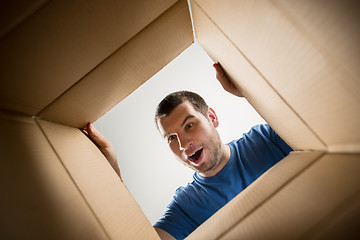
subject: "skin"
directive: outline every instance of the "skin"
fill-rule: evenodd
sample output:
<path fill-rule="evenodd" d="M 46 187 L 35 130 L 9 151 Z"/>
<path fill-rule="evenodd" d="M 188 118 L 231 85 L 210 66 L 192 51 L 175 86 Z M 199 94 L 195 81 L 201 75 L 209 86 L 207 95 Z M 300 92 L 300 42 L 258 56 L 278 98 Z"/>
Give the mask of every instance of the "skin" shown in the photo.
<path fill-rule="evenodd" d="M 226 91 L 238 97 L 244 97 L 243 93 L 242 93 L 240 88 L 239 90 L 227 76 L 220 64 L 221 63 L 216 63 L 212 65 L 216 71 L 216 77 L 224 89 Z"/>
<path fill-rule="evenodd" d="M 225 166 L 229 159 L 230 155 L 230 150 L 228 146 L 222 143 L 216 129 L 219 124 L 217 117 L 213 109 L 209 108 L 207 116 L 206 116 L 195 110 L 190 102 L 186 101 L 175 108 L 168 116 L 164 117 L 158 121 L 159 128 L 163 136 L 167 142 L 172 152 L 186 165 L 198 172 L 204 177 L 210 177 L 215 175 Z M 198 151 L 201 152 L 199 159 L 192 159 L 189 157 Z"/>
<path fill-rule="evenodd" d="M 230 148 L 226 145 L 222 143 L 216 129 L 219 124 L 218 119 L 213 109 L 209 108 L 207 116 L 205 116 L 193 108 L 192 104 L 187 101 L 178 106 L 167 116 L 159 120 L 158 123 L 159 128 L 164 138 L 167 142 L 172 152 L 185 164 L 196 171 L 198 171 L 201 176 L 208 177 L 216 175 L 227 163 L 230 157 Z M 155 227 L 155 229 L 161 239 L 171 240 L 176 239 L 165 231 Z M 200 149 L 202 152 L 200 157 L 196 162 L 188 158 Z"/>
<path fill-rule="evenodd" d="M 96 144 L 99 149 L 106 158 L 119 177 L 122 182 L 122 179 L 120 169 L 117 160 L 116 154 L 111 143 L 90 123 L 88 123 L 86 127 L 87 134 L 92 141 Z"/>
<path fill-rule="evenodd" d="M 158 124 L 164 137 L 168 143 L 173 153 L 182 161 L 201 175 L 205 177 L 210 177 L 215 175 L 225 166 L 229 159 L 230 155 L 230 150 L 228 146 L 222 143 L 217 133 L 216 129 L 219 124 L 217 117 L 214 110 L 209 108 L 207 116 L 205 116 L 195 110 L 189 102 L 184 102 L 174 109 L 172 113 L 160 120 Z M 89 123 L 86 127 L 86 132 L 89 137 L 98 147 L 118 175 L 122 182 L 121 174 L 116 155 L 111 143 L 98 131 Z M 219 63 L 215 63 L 213 66 L 216 72 L 216 77 L 224 89 L 228 92 L 239 97 L 243 97 L 243 94 L 230 80 Z M 175 238 L 164 230 L 155 227 L 155 229 L 161 239 L 166 240 L 174 240 Z M 200 159 L 196 163 L 187 158 L 199 149 L 203 149 Z"/>

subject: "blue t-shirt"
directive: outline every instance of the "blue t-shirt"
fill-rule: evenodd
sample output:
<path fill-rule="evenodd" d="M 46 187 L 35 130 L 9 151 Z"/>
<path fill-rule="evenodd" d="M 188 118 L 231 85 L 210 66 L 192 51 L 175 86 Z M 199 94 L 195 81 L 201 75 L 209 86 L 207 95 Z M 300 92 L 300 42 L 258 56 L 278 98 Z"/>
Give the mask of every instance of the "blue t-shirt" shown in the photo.
<path fill-rule="evenodd" d="M 185 187 L 181 187 L 177 189 L 174 196 L 165 213 L 153 226 L 163 229 L 177 239 L 183 239 L 187 236 L 211 216 L 248 186 L 261 175 L 275 164 L 286 156 L 292 150 L 275 132 L 268 124 L 254 126 L 247 134 L 244 134 L 242 138 L 228 143 L 231 151 L 231 155 L 227 164 L 219 173 L 212 177 L 203 177 L 195 171 L 192 182 Z"/>

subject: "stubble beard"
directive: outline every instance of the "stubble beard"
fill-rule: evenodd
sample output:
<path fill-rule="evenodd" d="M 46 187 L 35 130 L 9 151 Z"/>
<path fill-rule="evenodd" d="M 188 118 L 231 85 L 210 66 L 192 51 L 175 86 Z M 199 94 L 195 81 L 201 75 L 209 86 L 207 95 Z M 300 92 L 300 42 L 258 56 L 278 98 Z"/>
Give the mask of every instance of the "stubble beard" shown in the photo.
<path fill-rule="evenodd" d="M 207 168 L 202 170 L 198 170 L 199 173 L 205 173 L 212 170 L 218 166 L 222 158 L 222 143 L 218 134 L 216 130 L 213 131 L 217 134 L 216 135 L 212 140 L 213 144 L 211 145 L 214 145 L 208 148 L 211 150 L 210 159 L 210 164 Z"/>
<path fill-rule="evenodd" d="M 200 173 L 205 173 L 212 170 L 218 166 L 222 159 L 222 142 L 218 133 L 215 128 L 213 129 L 214 133 L 214 137 L 211 138 L 211 144 L 208 146 L 202 146 L 204 150 L 206 148 L 210 150 L 210 160 L 209 158 L 210 165 L 205 169 L 197 169 L 193 166 L 184 162 L 184 161 L 180 156 L 179 159 L 183 164 L 191 169 L 196 171 Z"/>

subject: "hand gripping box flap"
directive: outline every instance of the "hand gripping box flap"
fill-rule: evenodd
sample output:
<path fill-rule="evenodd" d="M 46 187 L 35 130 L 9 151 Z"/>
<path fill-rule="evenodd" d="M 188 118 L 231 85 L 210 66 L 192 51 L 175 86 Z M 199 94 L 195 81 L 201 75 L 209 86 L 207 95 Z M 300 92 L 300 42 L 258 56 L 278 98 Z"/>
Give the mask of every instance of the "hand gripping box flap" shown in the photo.
<path fill-rule="evenodd" d="M 350 211 L 359 212 L 359 186 L 356 172 L 359 166 L 360 136 L 360 107 L 359 54 L 360 18 L 358 13 L 359 5 L 356 1 L 245 1 L 227 1 L 220 4 L 215 1 L 191 0 L 196 38 L 212 59 L 220 62 L 228 75 L 254 107 L 285 141 L 289 143 L 295 150 L 315 150 L 327 154 L 308 169 L 292 180 L 279 190 L 274 186 L 270 192 L 270 198 L 261 203 L 247 204 L 256 196 L 262 196 L 265 183 L 259 179 L 251 186 L 232 201 L 212 217 L 188 238 L 206 239 L 205 235 L 213 239 L 264 239 L 272 236 L 276 239 L 311 238 L 328 236 L 332 233 L 340 234 L 348 228 L 350 234 L 357 231 L 353 224 L 347 228 L 345 223 L 358 222 L 358 216 Z M 274 173 L 276 166 L 268 172 L 267 176 Z M 332 231 L 330 226 L 334 226 L 340 232 Z M 297 161 L 302 161 L 302 155 L 301 151 Z M 303 200 L 307 205 L 302 205 L 298 199 Z M 245 210 L 246 206 L 250 206 L 251 211 Z M 232 227 L 224 227 L 228 222 Z M 236 208 L 243 209 L 235 213 Z M 272 210 L 280 208 L 279 212 Z M 321 196 L 322 191 L 326 197 Z"/>
<path fill-rule="evenodd" d="M 296 149 L 312 149 L 323 150 L 325 146 L 334 146 L 337 150 L 346 145 L 351 145 L 354 152 L 359 150 L 360 136 L 360 101 L 359 60 L 360 16 L 357 11 L 359 4 L 355 1 L 229 1 L 219 4 L 215 1 L 193 0 L 192 7 L 196 36 L 200 43 L 214 60 L 220 61 L 229 75 L 244 92 L 249 101 L 286 141 Z M 252 68 L 253 74 L 246 68 Z"/>

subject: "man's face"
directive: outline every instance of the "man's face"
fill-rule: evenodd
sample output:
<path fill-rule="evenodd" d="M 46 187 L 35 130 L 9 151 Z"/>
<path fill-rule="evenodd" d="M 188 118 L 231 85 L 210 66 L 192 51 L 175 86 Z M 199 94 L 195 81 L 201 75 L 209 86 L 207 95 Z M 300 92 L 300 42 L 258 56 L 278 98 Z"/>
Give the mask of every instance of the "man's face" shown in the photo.
<path fill-rule="evenodd" d="M 195 110 L 190 102 L 186 101 L 175 108 L 169 115 L 157 121 L 161 132 L 168 143 L 173 153 L 184 163 L 191 168 L 199 172 L 202 176 L 206 176 L 209 171 L 215 168 L 218 164 L 222 157 L 221 146 L 222 143 L 218 134 L 215 128 L 219 125 L 215 113 L 212 109 L 209 109 L 207 117 Z"/>

